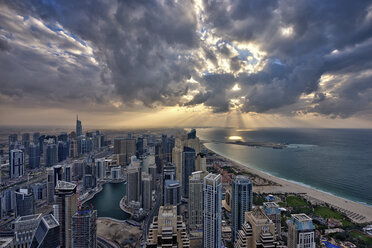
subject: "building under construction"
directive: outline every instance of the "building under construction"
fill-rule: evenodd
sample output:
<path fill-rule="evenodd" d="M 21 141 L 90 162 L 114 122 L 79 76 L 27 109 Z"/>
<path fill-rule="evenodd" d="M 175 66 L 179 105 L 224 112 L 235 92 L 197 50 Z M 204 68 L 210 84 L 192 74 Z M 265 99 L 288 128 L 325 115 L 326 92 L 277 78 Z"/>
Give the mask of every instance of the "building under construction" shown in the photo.
<path fill-rule="evenodd" d="M 97 211 L 89 208 L 90 207 L 81 207 L 72 217 L 72 248 L 92 248 L 97 246 L 96 227 Z"/>

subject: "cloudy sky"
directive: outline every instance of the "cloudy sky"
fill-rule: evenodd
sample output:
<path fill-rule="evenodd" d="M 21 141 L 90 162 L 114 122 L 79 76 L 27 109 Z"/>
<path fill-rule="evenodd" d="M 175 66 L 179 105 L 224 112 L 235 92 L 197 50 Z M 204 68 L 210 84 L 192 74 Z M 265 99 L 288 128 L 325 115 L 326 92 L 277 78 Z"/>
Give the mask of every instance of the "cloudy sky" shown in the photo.
<path fill-rule="evenodd" d="M 228 1 L 178 0 L 122 0 L 65 0 L 13 1 L 0 0 L 0 125 L 73 125 L 77 113 L 87 126 L 123 127 L 128 126 L 236 126 L 241 127 L 284 126 L 372 127 L 372 1 L 328 0 L 234 0 Z"/>

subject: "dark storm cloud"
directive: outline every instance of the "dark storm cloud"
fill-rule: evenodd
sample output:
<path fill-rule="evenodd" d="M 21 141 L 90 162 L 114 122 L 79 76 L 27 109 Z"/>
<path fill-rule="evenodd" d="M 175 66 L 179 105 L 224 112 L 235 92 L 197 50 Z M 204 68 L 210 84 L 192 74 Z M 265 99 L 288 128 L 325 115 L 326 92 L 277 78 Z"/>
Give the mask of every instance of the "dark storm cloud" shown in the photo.
<path fill-rule="evenodd" d="M 9 51 L 11 48 L 9 44 L 6 40 L 0 38 L 0 50 L 3 51 Z"/>
<path fill-rule="evenodd" d="M 258 44 L 266 52 L 269 63 L 259 72 L 247 75 L 243 73 L 236 76 L 242 87 L 242 93 L 245 97 L 243 111 L 250 112 L 265 112 L 298 102 L 301 95 L 314 92 L 319 96 L 324 93 L 318 92 L 320 77 L 327 73 L 348 74 L 372 69 L 371 43 L 372 35 L 372 6 L 370 1 L 295 1 L 289 0 L 267 1 L 257 0 L 249 1 L 238 0 L 221 2 L 211 1 L 204 1 L 206 21 L 211 29 L 218 35 L 230 41 L 250 42 Z M 362 86 L 355 82 L 352 77 L 348 77 L 350 81 L 346 82 L 357 94 L 349 95 L 341 94 L 331 102 L 327 101 L 319 101 L 313 111 L 330 115 L 334 114 L 344 118 L 364 110 L 362 105 L 371 100 L 366 98 L 360 99 L 361 94 L 372 87 L 372 83 Z M 226 98 L 219 99 L 225 103 L 230 100 Z M 230 86 L 228 81 L 224 89 L 228 90 Z M 337 50 L 340 54 L 330 54 Z M 322 105 L 329 103 L 332 107 Z M 351 107 L 344 108 L 349 103 Z M 357 104 L 352 104 L 355 99 Z M 277 64 L 271 62 L 277 60 Z"/>
<path fill-rule="evenodd" d="M 203 104 L 216 112 L 226 112 L 232 109 L 231 99 L 240 99 L 241 104 L 233 104 L 245 112 L 270 112 L 291 110 L 328 115 L 334 117 L 346 117 L 367 112 L 372 100 L 369 96 L 372 86 L 368 71 L 372 69 L 372 7 L 371 1 L 327 0 L 255 0 L 203 1 L 202 19 L 197 13 L 193 1 L 148 1 L 144 0 L 108 1 L 69 0 L 61 1 L 0 1 L 0 63 L 1 82 L 0 103 L 15 103 L 27 99 L 30 105 L 47 103 L 66 107 L 68 103 L 82 106 L 107 109 L 119 102 L 125 103 L 118 109 L 127 108 L 165 106 L 191 106 Z M 250 49 L 236 48 L 237 44 L 256 44 L 264 54 L 258 59 Z M 335 75 L 335 82 L 320 86 L 321 77 L 327 74 Z M 314 99 L 306 102 L 300 97 L 314 93 Z M 247 65 L 255 66 L 259 62 L 260 69 L 247 71 Z M 192 92 L 195 97 L 185 104 L 185 97 Z M 231 91 L 235 83 L 239 83 L 240 91 Z M 208 36 L 213 36 L 212 41 L 206 40 Z M 17 25 L 23 22 L 29 26 Z M 198 83 L 190 83 L 189 78 Z M 215 67 L 209 71 L 211 65 Z"/>
<path fill-rule="evenodd" d="M 192 7 L 191 2 L 153 1 L 65 1 L 61 2 L 35 1 L 26 2 L 20 1 L 6 2 L 10 8 L 16 11 L 19 15 L 40 18 L 46 23 L 52 26 L 58 23 L 78 40 L 82 40 L 89 43 L 94 50 L 94 55 L 100 64 L 98 70 L 92 67 L 92 71 L 100 71 L 101 75 L 100 79 L 106 84 L 113 85 L 113 96 L 119 96 L 121 101 L 129 105 L 135 102 L 141 102 L 145 105 L 151 107 L 155 104 L 168 105 L 174 106 L 180 102 L 180 98 L 187 94 L 189 86 L 187 81 L 194 72 L 193 65 L 193 60 L 190 54 L 191 49 L 198 47 L 198 38 L 196 34 L 196 17 L 193 12 L 188 10 Z M 68 49 L 68 47 L 59 44 L 59 49 Z M 48 36 L 40 40 L 49 40 Z M 58 71 L 63 75 L 63 68 Z M 95 81 L 90 86 L 95 88 Z M 69 97 L 74 97 L 73 91 Z M 85 81 L 88 86 L 90 81 Z M 20 84 L 19 91 L 23 88 Z M 77 74 L 73 77 L 81 76 Z M 37 88 L 37 84 L 33 85 Z"/>

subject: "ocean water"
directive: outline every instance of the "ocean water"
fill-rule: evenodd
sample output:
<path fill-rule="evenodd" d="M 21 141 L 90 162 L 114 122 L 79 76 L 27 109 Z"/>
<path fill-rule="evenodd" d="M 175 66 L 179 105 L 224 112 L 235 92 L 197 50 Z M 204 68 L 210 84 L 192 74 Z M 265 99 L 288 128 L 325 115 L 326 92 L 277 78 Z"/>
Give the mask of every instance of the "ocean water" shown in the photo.
<path fill-rule="evenodd" d="M 351 200 L 372 206 L 372 129 L 255 129 L 257 130 L 222 128 L 199 128 L 196 133 L 204 143 L 206 147 L 220 154 L 250 167 L 275 176 L 302 184 Z M 287 144 L 287 148 L 281 149 L 276 149 L 260 147 L 251 147 L 239 145 L 222 143 L 229 140 L 229 136 L 239 136 L 244 141 L 274 142 Z"/>

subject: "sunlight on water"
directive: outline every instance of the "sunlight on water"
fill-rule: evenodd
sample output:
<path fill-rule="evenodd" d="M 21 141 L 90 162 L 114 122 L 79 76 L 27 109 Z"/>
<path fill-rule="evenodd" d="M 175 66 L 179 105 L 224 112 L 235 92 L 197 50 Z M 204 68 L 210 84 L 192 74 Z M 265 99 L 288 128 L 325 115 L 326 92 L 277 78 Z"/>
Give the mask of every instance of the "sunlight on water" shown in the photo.
<path fill-rule="evenodd" d="M 232 140 L 242 140 L 242 137 L 240 136 L 229 136 L 229 138 L 227 139 Z"/>

